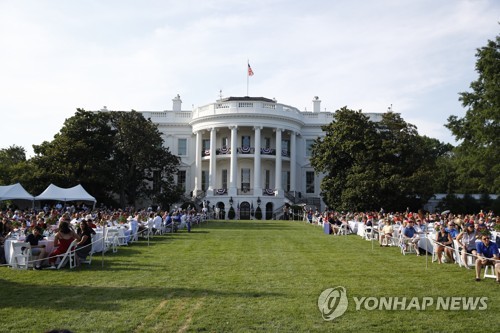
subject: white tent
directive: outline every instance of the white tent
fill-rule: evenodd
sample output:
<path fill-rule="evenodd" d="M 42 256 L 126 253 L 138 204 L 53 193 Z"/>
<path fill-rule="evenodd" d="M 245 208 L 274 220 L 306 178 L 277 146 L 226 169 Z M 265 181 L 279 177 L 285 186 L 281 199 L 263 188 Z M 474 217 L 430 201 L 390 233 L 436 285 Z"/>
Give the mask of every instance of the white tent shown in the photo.
<path fill-rule="evenodd" d="M 4 186 L 0 186 L 0 201 L 7 200 L 15 200 L 19 199 L 24 200 L 28 200 L 33 201 L 34 197 L 26 191 L 20 183 L 16 183 L 16 184 Z"/>
<path fill-rule="evenodd" d="M 61 188 L 55 185 L 51 184 L 41 194 L 35 197 L 35 201 L 44 200 L 69 201 L 89 201 L 95 203 L 96 199 L 92 196 L 80 185 L 75 186 L 71 188 Z"/>

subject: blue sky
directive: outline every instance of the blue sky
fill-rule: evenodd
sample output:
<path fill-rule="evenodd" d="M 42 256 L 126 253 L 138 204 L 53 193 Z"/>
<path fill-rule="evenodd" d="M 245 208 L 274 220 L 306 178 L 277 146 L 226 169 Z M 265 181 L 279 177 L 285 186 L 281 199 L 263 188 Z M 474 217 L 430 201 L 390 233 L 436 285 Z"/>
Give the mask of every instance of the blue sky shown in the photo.
<path fill-rule="evenodd" d="M 78 107 L 94 111 L 106 106 L 111 110 L 141 110 L 157 111 L 171 109 L 173 96 L 180 94 L 184 110 L 214 102 L 218 98 L 220 89 L 224 97 L 246 95 L 246 69 L 248 58 L 255 74 L 250 80 L 249 95 L 276 98 L 278 102 L 311 111 L 313 96 L 320 96 L 323 109 L 334 111 L 344 106 L 366 112 L 385 112 L 390 105 L 408 122 L 417 125 L 420 134 L 455 144 L 452 134 L 443 126 L 450 115 L 464 116 L 465 112 L 458 100 L 458 93 L 469 89 L 470 82 L 477 78 L 475 52 L 500 32 L 500 0 L 337 0 L 333 1 L 235 0 L 132 1 L 128 0 L 91 1 L 31 0 L 20 1 L 0 0 L 0 111 L 0 149 L 15 145 L 23 146 L 32 156 L 32 145 L 51 139 Z"/>

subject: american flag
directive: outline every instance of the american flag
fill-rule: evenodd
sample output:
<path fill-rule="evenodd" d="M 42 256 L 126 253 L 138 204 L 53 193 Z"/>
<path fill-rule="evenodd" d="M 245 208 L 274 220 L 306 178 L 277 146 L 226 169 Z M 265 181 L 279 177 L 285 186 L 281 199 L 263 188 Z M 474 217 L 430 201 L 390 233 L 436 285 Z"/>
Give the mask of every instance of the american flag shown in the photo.
<path fill-rule="evenodd" d="M 248 64 L 248 76 L 253 76 L 254 74 L 254 73 L 249 63 Z"/>

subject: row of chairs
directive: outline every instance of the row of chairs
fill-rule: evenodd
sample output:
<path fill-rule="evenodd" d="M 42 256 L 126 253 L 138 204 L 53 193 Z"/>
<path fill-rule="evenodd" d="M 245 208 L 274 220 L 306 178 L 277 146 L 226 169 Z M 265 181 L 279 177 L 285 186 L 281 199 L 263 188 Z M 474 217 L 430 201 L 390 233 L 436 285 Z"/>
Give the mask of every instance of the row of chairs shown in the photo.
<path fill-rule="evenodd" d="M 33 256 L 31 249 L 31 244 L 27 242 L 17 242 L 12 244 L 13 250 L 11 265 L 13 269 L 27 269 L 33 266 L 37 259 L 38 261 L 38 256 Z M 75 249 L 76 249 L 77 240 L 73 240 L 66 252 L 57 256 L 58 263 L 56 267 L 58 270 L 65 266 L 69 263 L 71 269 L 76 267 Z"/>

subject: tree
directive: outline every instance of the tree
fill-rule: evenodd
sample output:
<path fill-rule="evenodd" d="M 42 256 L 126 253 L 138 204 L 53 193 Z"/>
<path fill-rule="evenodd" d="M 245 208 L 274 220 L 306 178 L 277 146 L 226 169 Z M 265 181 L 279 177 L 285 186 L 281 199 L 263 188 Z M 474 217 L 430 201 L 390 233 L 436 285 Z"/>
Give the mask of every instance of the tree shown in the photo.
<path fill-rule="evenodd" d="M 34 146 L 35 156 L 32 160 L 35 168 L 32 178 L 37 180 L 32 185 L 40 191 L 51 183 L 65 187 L 81 184 L 100 201 L 112 205 L 114 194 L 118 194 L 120 206 L 135 205 L 137 198 L 146 198 L 165 205 L 176 200 L 178 196 L 178 190 L 173 183 L 179 162 L 178 157 L 172 155 L 164 146 L 158 127 L 135 111 L 106 113 L 102 112 L 88 112 L 79 108 L 74 116 L 66 120 L 61 131 L 54 136 L 54 140 Z"/>
<path fill-rule="evenodd" d="M 463 107 L 467 108 L 465 116 L 460 118 L 454 115 L 449 117 L 446 126 L 460 143 L 455 149 L 455 165 L 457 169 L 458 180 L 462 191 L 471 192 L 479 192 L 500 193 L 500 187 L 500 63 L 500 34 L 494 41 L 489 40 L 487 45 L 477 50 L 476 70 L 479 75 L 478 79 L 470 84 L 472 91 L 459 93 Z"/>
<path fill-rule="evenodd" d="M 109 202 L 109 191 L 112 190 L 110 179 L 114 176 L 114 165 L 112 158 L 114 147 L 113 143 L 115 132 L 109 125 L 109 116 L 104 113 L 89 112 L 82 109 L 78 109 L 73 117 L 67 119 L 61 129 L 50 142 L 46 141 L 39 145 L 33 145 L 35 156 L 32 161 L 36 167 L 36 172 L 33 176 L 37 181 L 33 184 L 38 193 L 52 183 L 65 188 L 81 184 L 101 202 Z"/>
<path fill-rule="evenodd" d="M 111 127 L 116 131 L 113 154 L 114 168 L 114 180 L 113 185 L 115 192 L 119 194 L 121 207 L 126 204 L 134 205 L 138 198 L 147 198 L 166 205 L 168 204 L 167 200 L 176 201 L 180 195 L 180 191 L 174 184 L 174 178 L 181 160 L 163 146 L 163 140 L 156 124 L 146 119 L 139 113 L 133 112 L 114 112 L 110 114 Z"/>
<path fill-rule="evenodd" d="M 19 182 L 18 170 L 23 168 L 24 165 L 26 165 L 26 152 L 24 148 L 16 145 L 13 145 L 8 148 L 0 149 L 0 184 L 8 185 Z"/>
<path fill-rule="evenodd" d="M 450 148 L 433 139 L 419 136 L 415 126 L 407 123 L 397 114 L 391 112 L 384 114 L 380 122 L 373 122 L 359 111 L 350 110 L 345 107 L 336 112 L 333 122 L 323 127 L 326 136 L 317 140 L 313 146 L 311 162 L 316 172 L 326 173 L 321 185 L 323 197 L 328 206 L 341 210 L 377 210 L 381 207 L 400 210 L 409 207 L 417 209 L 433 195 L 432 179 L 435 172 L 435 165 L 437 158 L 445 154 Z"/>

